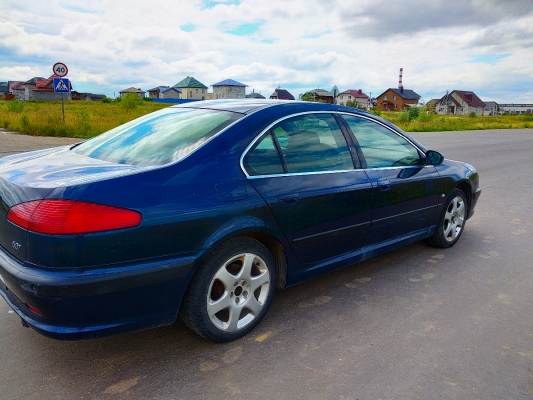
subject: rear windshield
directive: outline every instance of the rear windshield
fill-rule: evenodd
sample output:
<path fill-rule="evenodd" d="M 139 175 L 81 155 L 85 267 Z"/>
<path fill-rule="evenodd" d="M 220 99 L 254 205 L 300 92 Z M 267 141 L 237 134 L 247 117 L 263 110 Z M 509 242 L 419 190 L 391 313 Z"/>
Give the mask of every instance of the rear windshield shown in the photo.
<path fill-rule="evenodd" d="M 195 150 L 223 129 L 243 116 L 242 114 L 223 111 L 180 108 L 168 108 L 144 116 L 127 123 L 102 134 L 75 147 L 73 151 L 82 155 L 115 163 L 135 165 L 161 165 L 180 160 Z"/>

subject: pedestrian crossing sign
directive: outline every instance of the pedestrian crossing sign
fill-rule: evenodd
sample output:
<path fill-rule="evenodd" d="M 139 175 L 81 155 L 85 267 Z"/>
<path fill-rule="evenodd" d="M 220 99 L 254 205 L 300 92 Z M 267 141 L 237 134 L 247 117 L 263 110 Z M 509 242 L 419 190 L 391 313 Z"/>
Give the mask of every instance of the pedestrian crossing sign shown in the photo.
<path fill-rule="evenodd" d="M 70 90 L 70 86 L 69 79 L 63 78 L 53 78 L 54 93 L 55 92 L 64 93 L 68 93 Z"/>

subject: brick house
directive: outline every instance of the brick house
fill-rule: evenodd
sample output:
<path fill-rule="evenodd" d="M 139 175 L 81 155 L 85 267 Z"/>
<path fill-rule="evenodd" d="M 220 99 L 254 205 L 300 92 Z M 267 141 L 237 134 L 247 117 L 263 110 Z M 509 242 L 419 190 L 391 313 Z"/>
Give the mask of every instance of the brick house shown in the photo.
<path fill-rule="evenodd" d="M 450 114 L 467 115 L 474 112 L 478 115 L 483 115 L 486 105 L 474 92 L 454 90 L 452 92 L 444 96 L 435 103 L 435 112 L 438 114 Z"/>
<path fill-rule="evenodd" d="M 207 87 L 193 77 L 187 77 L 173 86 L 173 88 L 177 88 L 181 90 L 182 94 L 182 99 L 188 99 L 205 100 L 207 96 Z"/>
<path fill-rule="evenodd" d="M 246 85 L 231 79 L 226 79 L 226 80 L 213 84 L 213 98 L 218 99 L 240 99 L 246 97 L 245 91 Z"/>
<path fill-rule="evenodd" d="M 337 97 L 337 104 L 342 105 L 346 105 L 347 101 L 352 101 L 357 103 L 359 107 L 366 108 L 369 106 L 370 101 L 369 96 L 363 93 L 361 89 L 356 90 L 347 90 L 340 93 Z"/>
<path fill-rule="evenodd" d="M 387 111 L 401 111 L 417 105 L 420 97 L 417 93 L 412 90 L 401 87 L 398 89 L 394 88 L 390 88 L 377 97 L 377 106 L 378 110 Z"/>

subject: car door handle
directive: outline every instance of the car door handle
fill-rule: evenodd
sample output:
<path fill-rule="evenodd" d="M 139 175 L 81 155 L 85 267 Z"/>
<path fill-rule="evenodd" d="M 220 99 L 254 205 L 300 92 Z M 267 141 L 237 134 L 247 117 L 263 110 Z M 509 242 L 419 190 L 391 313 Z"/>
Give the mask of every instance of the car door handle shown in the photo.
<path fill-rule="evenodd" d="M 289 206 L 298 204 L 299 200 L 299 195 L 295 194 L 297 195 L 282 196 L 278 197 L 278 200 L 279 204 Z"/>
<path fill-rule="evenodd" d="M 390 181 L 388 180 L 381 180 L 377 182 L 379 192 L 380 191 L 386 191 L 390 189 L 391 188 Z"/>

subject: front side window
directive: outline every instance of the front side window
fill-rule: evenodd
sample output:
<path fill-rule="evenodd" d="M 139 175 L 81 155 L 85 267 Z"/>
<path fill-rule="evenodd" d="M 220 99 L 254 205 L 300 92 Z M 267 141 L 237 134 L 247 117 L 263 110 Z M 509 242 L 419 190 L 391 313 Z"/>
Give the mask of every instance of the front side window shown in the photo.
<path fill-rule="evenodd" d="M 222 111 L 180 108 L 167 108 L 136 119 L 102 134 L 73 148 L 74 152 L 85 156 L 116 163 L 134 165 L 161 165 L 182 159 L 202 145 L 227 126 L 241 118 L 243 114 Z"/>
<path fill-rule="evenodd" d="M 367 168 L 380 168 L 408 166 L 424 165 L 421 159 L 417 149 L 409 142 L 405 139 L 397 134 L 377 123 L 360 117 L 343 115 L 343 117 L 354 134 L 366 161 Z"/>
<path fill-rule="evenodd" d="M 337 171 L 353 169 L 353 162 L 345 139 L 333 115 L 329 114 L 309 114 L 284 120 L 272 127 L 272 131 L 279 142 L 286 168 L 288 173 L 297 173 L 331 171 Z"/>

